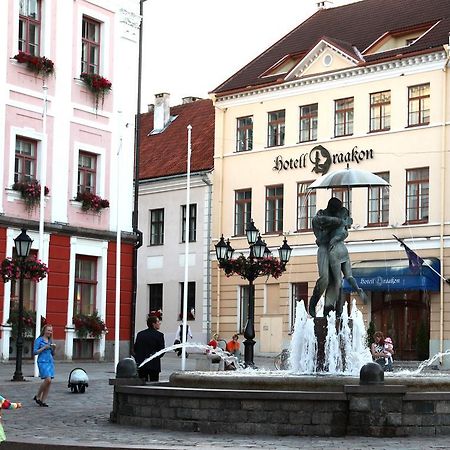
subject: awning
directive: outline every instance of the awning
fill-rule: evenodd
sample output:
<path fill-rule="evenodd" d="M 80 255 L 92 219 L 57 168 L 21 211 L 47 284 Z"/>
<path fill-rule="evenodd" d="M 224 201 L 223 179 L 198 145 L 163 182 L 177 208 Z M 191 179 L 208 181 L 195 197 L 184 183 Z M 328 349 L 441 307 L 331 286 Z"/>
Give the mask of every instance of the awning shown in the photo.
<path fill-rule="evenodd" d="M 410 269 L 408 259 L 396 259 L 394 260 L 385 260 L 356 262 L 352 264 L 352 270 L 353 276 L 360 287 L 365 291 L 409 291 L 416 290 L 440 292 L 440 277 L 424 264 L 417 273 L 413 273 Z M 440 274 L 440 262 L 438 258 L 428 258 L 423 260 Z M 349 292 L 353 290 L 347 281 L 344 280 L 343 287 L 344 291 Z"/>

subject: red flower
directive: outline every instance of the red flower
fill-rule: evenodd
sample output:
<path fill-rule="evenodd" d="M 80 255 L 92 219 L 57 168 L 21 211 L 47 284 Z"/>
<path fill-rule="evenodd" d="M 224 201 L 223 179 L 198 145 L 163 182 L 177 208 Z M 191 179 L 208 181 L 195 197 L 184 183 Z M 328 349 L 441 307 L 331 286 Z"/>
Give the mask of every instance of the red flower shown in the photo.
<path fill-rule="evenodd" d="M 103 199 L 99 196 L 90 192 L 85 191 L 85 192 L 78 193 L 74 200 L 81 202 L 83 206 L 81 206 L 83 211 L 94 210 L 92 211 L 100 212 L 101 210 L 110 206 L 109 201 L 105 199 Z"/>
<path fill-rule="evenodd" d="M 18 63 L 22 63 L 26 64 L 28 69 L 36 74 L 46 78 L 54 73 L 54 63 L 49 59 L 45 57 L 34 56 L 21 51 L 13 57 Z"/>

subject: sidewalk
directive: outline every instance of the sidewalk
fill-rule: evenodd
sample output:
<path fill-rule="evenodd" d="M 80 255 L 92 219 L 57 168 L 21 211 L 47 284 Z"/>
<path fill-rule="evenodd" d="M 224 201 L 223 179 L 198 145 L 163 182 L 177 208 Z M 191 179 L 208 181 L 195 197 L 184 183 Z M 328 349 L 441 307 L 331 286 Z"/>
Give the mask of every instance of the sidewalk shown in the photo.
<path fill-rule="evenodd" d="M 74 450 L 79 448 L 102 449 L 187 449 L 194 448 L 200 450 L 213 449 L 299 449 L 395 449 L 450 449 L 449 437 L 434 437 L 394 439 L 380 439 L 360 437 L 336 438 L 252 436 L 237 436 L 232 434 L 216 435 L 209 435 L 130 427 L 125 427 L 109 423 L 109 415 L 112 408 L 112 388 L 108 383 L 109 378 L 115 378 L 113 363 L 83 362 L 57 362 L 55 379 L 52 385 L 48 401 L 50 408 L 39 408 L 32 399 L 37 390 L 40 380 L 32 377 L 33 367 L 30 362 L 24 362 L 23 370 L 27 382 L 10 382 L 15 369 L 15 362 L 0 363 L 0 394 L 13 401 L 22 401 L 23 409 L 14 411 L 3 411 L 3 422 L 8 441 L 0 446 L 6 449 Z M 72 394 L 67 387 L 67 379 L 71 369 L 80 367 L 87 371 L 90 381 L 85 394 Z M 168 380 L 170 373 L 181 368 L 181 360 L 174 354 L 167 354 L 162 361 L 163 370 L 161 380 Z M 273 358 L 255 358 L 255 362 L 260 368 L 271 369 L 273 365 Z M 195 364 L 194 358 L 187 358 L 187 369 L 192 369 Z"/>

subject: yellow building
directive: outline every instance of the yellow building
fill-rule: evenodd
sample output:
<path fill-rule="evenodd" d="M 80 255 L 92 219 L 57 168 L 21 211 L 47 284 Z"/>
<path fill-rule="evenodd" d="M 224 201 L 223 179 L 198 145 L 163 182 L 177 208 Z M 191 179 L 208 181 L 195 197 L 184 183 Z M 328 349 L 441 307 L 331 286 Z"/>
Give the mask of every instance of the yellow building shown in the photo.
<path fill-rule="evenodd" d="M 255 303 L 256 353 L 277 352 L 289 343 L 296 300 L 310 298 L 317 276 L 315 237 L 311 229 L 311 219 L 318 209 L 324 209 L 331 195 L 339 197 L 350 210 L 353 224 L 346 242 L 353 265 L 353 274 L 370 299 L 365 306 L 358 300 L 366 320 L 393 338 L 397 359 L 422 359 L 450 347 L 450 286 L 428 268 L 427 263 L 443 275 L 449 275 L 450 216 L 448 172 L 449 160 L 449 62 L 450 0 L 404 0 L 366 0 L 340 7 L 320 10 L 214 90 L 212 94 L 216 109 L 213 211 L 213 237 L 228 236 L 236 253 L 249 251 L 245 235 L 246 223 L 252 218 L 271 250 L 276 250 L 285 234 L 293 251 L 285 272 L 279 280 L 260 278 L 255 283 Z M 212 280 L 212 328 L 225 338 L 242 331 L 246 319 L 248 283 L 236 276 L 227 278 L 215 263 Z M 378 174 L 390 183 L 390 188 L 364 188 L 307 191 L 309 184 L 325 173 L 343 169 L 348 165 Z M 404 250 L 394 238 L 394 233 L 426 260 L 418 273 L 411 272 Z M 443 366 L 450 366 L 450 357 L 444 357 Z"/>

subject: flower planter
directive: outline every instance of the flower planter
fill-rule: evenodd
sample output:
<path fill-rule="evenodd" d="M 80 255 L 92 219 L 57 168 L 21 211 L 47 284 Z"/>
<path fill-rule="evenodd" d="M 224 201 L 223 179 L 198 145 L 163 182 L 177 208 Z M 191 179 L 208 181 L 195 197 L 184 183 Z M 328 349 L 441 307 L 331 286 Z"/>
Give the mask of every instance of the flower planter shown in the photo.
<path fill-rule="evenodd" d="M 89 192 L 84 192 L 82 193 L 78 193 L 74 200 L 80 202 L 81 202 L 81 207 L 83 211 L 91 211 L 99 213 L 102 209 L 110 207 L 109 200 L 103 199 L 99 196 Z"/>
<path fill-rule="evenodd" d="M 40 57 L 31 55 L 21 51 L 13 57 L 17 62 L 21 64 L 25 64 L 28 70 L 32 72 L 37 76 L 41 76 L 42 78 L 46 78 L 54 74 L 54 64 L 51 60 L 47 58 L 42 56 Z"/>
<path fill-rule="evenodd" d="M 40 183 L 36 180 L 30 180 L 32 181 L 17 182 L 12 185 L 12 189 L 20 193 L 22 199 L 25 203 L 25 207 L 30 214 L 40 203 L 41 191 L 41 187 Z M 44 189 L 44 194 L 47 195 L 49 194 L 49 190 L 46 185 Z"/>
<path fill-rule="evenodd" d="M 109 93 L 112 87 L 112 83 L 105 78 L 97 74 L 91 73 L 81 73 L 80 77 L 94 97 L 94 104 L 95 112 L 97 113 L 100 100 L 103 108 L 104 100 L 106 94 Z"/>

